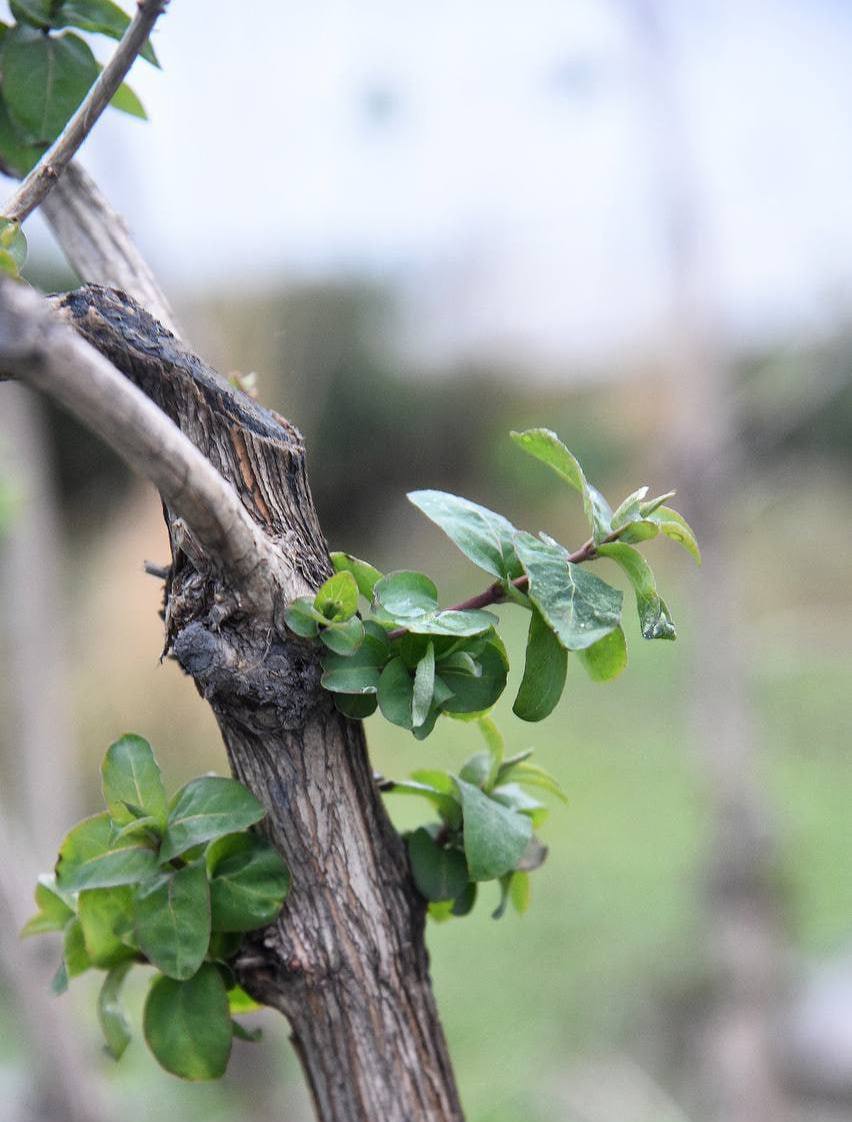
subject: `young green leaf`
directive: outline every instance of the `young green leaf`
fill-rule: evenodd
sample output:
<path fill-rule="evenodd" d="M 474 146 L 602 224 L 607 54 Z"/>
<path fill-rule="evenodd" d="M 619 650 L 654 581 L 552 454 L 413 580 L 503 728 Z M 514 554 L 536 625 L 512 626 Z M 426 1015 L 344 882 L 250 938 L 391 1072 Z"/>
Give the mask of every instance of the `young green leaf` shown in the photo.
<path fill-rule="evenodd" d="M 376 582 L 373 592 L 375 604 L 386 612 L 391 619 L 404 625 L 406 621 L 437 612 L 438 608 L 437 587 L 424 573 L 405 571 L 396 571 Z"/>
<path fill-rule="evenodd" d="M 78 916 L 73 916 L 65 925 L 63 937 L 63 957 L 68 979 L 80 975 L 93 965 L 86 949 L 82 928 Z"/>
<path fill-rule="evenodd" d="M 128 803 L 141 809 L 145 816 L 153 817 L 161 829 L 165 828 L 167 813 L 167 800 L 160 770 L 149 743 L 141 737 L 128 733 L 110 746 L 101 767 L 103 795 L 111 817 L 116 824 L 123 826 L 133 822 L 139 818 L 126 808 Z"/>
<path fill-rule="evenodd" d="M 6 262 L 5 271 L 13 276 L 18 276 L 25 263 L 27 255 L 27 241 L 18 222 L 0 217 L 0 252 Z"/>
<path fill-rule="evenodd" d="M 489 772 L 484 785 L 485 789 L 490 791 L 496 781 L 497 775 L 505 757 L 505 743 L 502 735 L 492 718 L 487 715 L 482 715 L 477 722 L 479 729 L 486 743 L 490 760 Z"/>
<path fill-rule="evenodd" d="M 116 1060 L 120 1059 L 131 1039 L 129 1027 L 120 1002 L 120 993 L 124 980 L 132 965 L 129 960 L 113 967 L 105 978 L 99 994 L 97 1008 L 99 1022 L 104 1036 L 106 1051 Z"/>
<path fill-rule="evenodd" d="M 110 105 L 115 109 L 142 120 L 147 120 L 147 114 L 141 100 L 127 83 L 122 83 L 110 101 Z"/>
<path fill-rule="evenodd" d="M 56 28 L 71 26 L 87 32 L 102 34 L 116 40 L 121 39 L 131 20 L 121 8 L 110 0 L 63 0 L 58 6 L 54 3 L 51 25 Z M 150 63 L 160 67 L 149 40 L 140 52 L 140 56 Z M 26 0 L 31 4 L 33 0 Z"/>
<path fill-rule="evenodd" d="M 522 915 L 527 912 L 530 904 L 531 894 L 531 881 L 528 873 L 521 871 L 517 871 L 512 874 L 509 890 L 509 895 L 512 905 L 517 913 Z"/>
<path fill-rule="evenodd" d="M 471 501 L 452 494 L 431 490 L 409 492 L 408 499 L 445 532 L 463 554 L 485 571 L 502 580 L 510 580 L 520 575 L 520 568 L 513 547 L 514 526 L 502 516 Z"/>
<path fill-rule="evenodd" d="M 364 639 L 365 634 L 363 622 L 356 615 L 345 621 L 331 624 L 320 631 L 320 641 L 331 651 L 343 656 L 349 656 L 359 649 Z"/>
<path fill-rule="evenodd" d="M 350 554 L 342 552 L 331 552 L 330 557 L 335 572 L 350 572 L 355 580 L 359 591 L 368 601 L 372 599 L 374 587 L 378 580 L 382 579 L 383 574 L 369 563 L 359 559 Z"/>
<path fill-rule="evenodd" d="M 383 793 L 388 794 L 405 794 L 423 797 L 433 804 L 441 817 L 452 829 L 459 826 L 461 822 L 461 810 L 456 789 L 451 780 L 447 777 L 451 790 L 436 788 L 431 782 L 413 780 L 405 781 L 393 781 L 393 785 Z"/>
<path fill-rule="evenodd" d="M 358 587 L 352 572 L 344 571 L 336 574 L 324 582 L 317 592 L 314 601 L 314 607 L 326 621 L 343 622 L 354 616 L 358 608 Z"/>
<path fill-rule="evenodd" d="M 647 639 L 660 639 L 675 640 L 676 630 L 670 613 L 665 603 L 658 594 L 653 572 L 644 557 L 630 545 L 619 542 L 615 542 L 598 547 L 598 552 L 601 556 L 608 557 L 619 565 L 631 581 L 635 592 L 642 636 Z"/>
<path fill-rule="evenodd" d="M 432 703 L 435 681 L 435 667 L 434 646 L 431 641 L 427 646 L 425 654 L 418 664 L 415 672 L 412 695 L 412 726 L 416 728 L 423 725 L 429 713 Z"/>
<path fill-rule="evenodd" d="M 581 650 L 591 646 L 619 626 L 623 594 L 580 566 L 568 562 L 564 551 L 554 543 L 544 542 L 525 532 L 516 534 L 516 547 L 529 579 L 529 596 L 566 650 Z"/>
<path fill-rule="evenodd" d="M 618 676 L 626 667 L 628 659 L 626 641 L 622 628 L 618 627 L 590 647 L 578 652 L 578 656 L 589 676 L 595 681 L 603 682 L 611 680 Z"/>
<path fill-rule="evenodd" d="M 130 930 L 133 922 L 133 910 L 134 890 L 129 884 L 107 888 L 88 889 L 79 893 L 77 908 L 87 952 L 94 965 L 103 968 L 112 967 L 125 960 L 134 957 L 136 952 L 117 934 L 121 930 Z"/>
<path fill-rule="evenodd" d="M 210 900 L 206 871 L 202 861 L 177 870 L 157 875 L 140 888 L 135 905 L 135 936 L 140 948 L 153 965 L 171 978 L 186 980 L 195 974 L 206 956 L 211 930 Z"/>
<path fill-rule="evenodd" d="M 611 524 L 613 530 L 618 530 L 635 521 L 642 519 L 642 501 L 650 490 L 646 485 L 628 495 L 613 513 Z"/>
<path fill-rule="evenodd" d="M 286 866 L 278 853 L 266 839 L 254 834 L 238 833 L 214 841 L 208 847 L 206 855 L 207 868 L 210 879 L 210 899 L 213 930 L 222 931 L 251 931 L 271 923 L 279 913 L 289 888 L 290 876 Z"/>
<path fill-rule="evenodd" d="M 56 881 L 59 888 L 68 892 L 91 888 L 137 883 L 157 867 L 157 854 L 137 838 L 126 838 L 115 840 L 113 826 L 107 811 L 81 821 L 70 831 L 61 844 L 56 869 Z"/>
<path fill-rule="evenodd" d="M 300 597 L 290 603 L 284 613 L 284 619 L 288 628 L 297 635 L 304 638 L 316 638 L 320 624 L 325 624 L 327 620 L 315 609 L 312 598 Z"/>
<path fill-rule="evenodd" d="M 380 676 L 380 670 L 373 666 L 355 666 L 328 670 L 322 675 L 321 684 L 327 690 L 336 694 L 361 695 L 376 694 L 379 686 Z"/>
<path fill-rule="evenodd" d="M 11 116 L 16 125 L 27 133 L 32 142 L 52 142 L 59 134 L 98 76 L 98 65 L 88 45 L 76 35 L 48 36 L 33 28 L 17 26 L 6 35 L 3 50 L 3 94 Z"/>
<path fill-rule="evenodd" d="M 148 1044 L 159 1063 L 168 1071 L 185 1079 L 197 1081 L 217 1078 L 224 1074 L 230 1054 L 233 1033 L 226 989 L 220 973 L 212 963 L 204 963 L 193 977 L 182 982 L 161 975 L 155 979 L 149 991 L 144 1010 L 144 1034 Z"/>
<path fill-rule="evenodd" d="M 465 856 L 458 850 L 445 848 L 437 844 L 425 828 L 420 828 L 410 835 L 407 843 L 413 878 L 420 894 L 430 901 L 453 900 L 464 891 L 469 879 Z"/>
<path fill-rule="evenodd" d="M 519 814 L 495 801 L 478 788 L 458 778 L 457 783 L 462 798 L 464 845 L 470 877 L 475 880 L 492 879 L 514 869 L 526 849 L 532 834 L 532 822 L 527 816 Z"/>
<path fill-rule="evenodd" d="M 440 676 L 453 695 L 442 704 L 443 711 L 452 715 L 484 713 L 493 706 L 505 688 L 507 676 L 508 663 L 502 644 L 491 637 L 477 658 L 479 673 L 473 676 L 466 670 L 459 670 L 442 664 Z"/>
<path fill-rule="evenodd" d="M 612 511 L 601 493 L 589 483 L 578 461 L 554 432 L 548 429 L 538 428 L 519 432 L 511 432 L 510 436 L 525 452 L 544 463 L 582 496 L 586 515 L 592 528 L 595 542 L 602 541 L 612 531 Z"/>
<path fill-rule="evenodd" d="M 527 643 L 524 673 L 512 711 L 522 720 L 533 722 L 542 720 L 550 714 L 562 696 L 567 673 L 567 652 L 552 629 L 536 608 L 532 609 Z"/>
<path fill-rule="evenodd" d="M 403 623 L 412 634 L 469 637 L 485 634 L 492 630 L 499 622 L 498 618 L 492 613 L 482 610 L 452 610 L 444 610 L 406 619 Z"/>
<path fill-rule="evenodd" d="M 234 1037 L 248 1043 L 258 1043 L 262 1038 L 262 1029 L 259 1027 L 249 1030 L 235 1020 L 232 1020 L 232 1028 Z"/>
<path fill-rule="evenodd" d="M 52 931 L 61 931 L 74 913 L 67 899 L 57 891 L 54 876 L 40 875 L 35 890 L 35 900 L 38 910 L 37 914 L 28 920 L 20 933 L 21 937 Z"/>
<path fill-rule="evenodd" d="M 206 776 L 192 780 L 181 789 L 173 799 L 159 857 L 161 863 L 165 863 L 195 845 L 243 829 L 258 822 L 265 814 L 263 806 L 250 791 L 234 779 L 212 776 Z"/>
<path fill-rule="evenodd" d="M 538 787 L 554 795 L 564 803 L 568 802 L 567 796 L 555 778 L 545 770 L 522 759 L 508 760 L 498 774 L 498 784 L 506 784 L 510 779 L 527 786 Z"/>
<path fill-rule="evenodd" d="M 490 752 L 482 751 L 475 753 L 465 761 L 459 772 L 459 778 L 482 789 L 487 785 L 492 769 L 492 760 Z"/>
<path fill-rule="evenodd" d="M 377 694 L 379 706 L 384 717 L 392 723 L 406 729 L 412 729 L 413 689 L 413 679 L 401 658 L 395 657 L 389 661 L 380 675 Z"/>
<path fill-rule="evenodd" d="M 543 804 L 521 788 L 518 784 L 510 783 L 495 787 L 490 796 L 498 802 L 530 818 L 534 829 L 538 829 L 548 816 L 549 812 Z"/>
<path fill-rule="evenodd" d="M 676 511 L 662 504 L 660 507 L 647 515 L 647 519 L 658 526 L 665 536 L 681 544 L 700 566 L 701 556 L 695 535 L 685 518 Z"/>
<path fill-rule="evenodd" d="M 240 986 L 236 986 L 229 989 L 227 993 L 230 1013 L 233 1015 L 244 1015 L 260 1011 L 265 1007 L 256 1001 Z"/>

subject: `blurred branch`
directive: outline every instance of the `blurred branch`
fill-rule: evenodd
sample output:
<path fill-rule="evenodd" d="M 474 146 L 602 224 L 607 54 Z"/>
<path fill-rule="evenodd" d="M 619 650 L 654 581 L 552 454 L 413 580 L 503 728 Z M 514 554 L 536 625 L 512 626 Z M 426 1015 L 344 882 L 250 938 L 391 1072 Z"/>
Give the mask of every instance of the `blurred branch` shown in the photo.
<path fill-rule="evenodd" d="M 228 574 L 242 597 L 259 609 L 269 611 L 286 575 L 279 555 L 241 503 L 235 491 L 170 418 L 97 351 L 57 318 L 40 295 L 10 279 L 0 282 L 0 369 L 49 395 L 106 441 L 132 468 L 152 481 L 177 514 L 182 516 L 209 556 Z"/>
<path fill-rule="evenodd" d="M 60 135 L 8 199 L 3 210 L 3 217 L 21 223 L 43 202 L 121 85 L 127 73 L 147 42 L 154 25 L 166 6 L 169 0 L 138 0 L 137 12 L 121 39 L 113 55 Z"/>

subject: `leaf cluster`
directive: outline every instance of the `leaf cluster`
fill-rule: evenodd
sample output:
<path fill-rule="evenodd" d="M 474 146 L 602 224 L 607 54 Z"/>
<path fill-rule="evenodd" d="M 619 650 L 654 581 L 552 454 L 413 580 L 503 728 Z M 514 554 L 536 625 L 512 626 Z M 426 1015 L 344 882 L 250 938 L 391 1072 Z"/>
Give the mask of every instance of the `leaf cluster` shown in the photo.
<path fill-rule="evenodd" d="M 289 887 L 289 872 L 277 852 L 261 835 L 249 831 L 266 813 L 256 798 L 236 780 L 209 775 L 192 780 L 167 801 L 161 774 L 149 744 L 139 736 L 125 735 L 108 749 L 101 769 L 106 810 L 75 825 L 61 844 L 54 875 L 40 877 L 35 893 L 38 912 L 24 927 L 23 936 L 57 930 L 63 935 L 63 958 L 52 985 L 55 993 L 63 992 L 70 979 L 92 968 L 106 971 L 97 1006 L 108 1052 L 118 1060 L 130 1042 L 130 1031 L 119 1000 L 125 977 L 134 964 L 148 964 L 156 969 L 143 1010 L 144 1035 L 158 1062 L 167 1070 L 189 1080 L 214 1079 L 225 1072 L 234 1035 L 256 1038 L 231 1018 L 233 1013 L 259 1008 L 237 985 L 230 965 L 245 933 L 267 925 L 277 917 Z"/>
<path fill-rule="evenodd" d="M 419 891 L 429 902 L 430 916 L 441 921 L 471 913 L 482 881 L 498 880 L 500 888 L 500 901 L 492 917 L 501 918 L 510 899 L 519 914 L 527 910 L 530 898 L 529 874 L 543 863 L 548 852 L 533 833 L 547 817 L 548 810 L 527 788 L 542 789 L 566 802 L 565 795 L 552 775 L 529 762 L 531 750 L 506 759 L 503 739 L 490 717 L 480 717 L 477 722 L 486 742 L 486 750 L 475 753 L 456 774 L 434 769 L 416 770 L 407 781 L 386 781 L 382 788 L 388 792 L 422 797 L 432 804 L 440 820 L 409 833 L 406 839 L 413 878 Z"/>
<path fill-rule="evenodd" d="M 693 533 L 683 517 L 665 504 L 671 493 L 647 500 L 647 486 L 632 493 L 614 511 L 600 492 L 589 483 L 576 459 L 554 433 L 542 428 L 511 435 L 523 450 L 543 462 L 581 496 L 593 536 L 576 554 L 547 535 L 518 530 L 507 518 L 467 499 L 439 491 L 416 491 L 407 497 L 448 535 L 463 554 L 496 580 L 482 595 L 454 608 L 441 609 L 436 585 L 424 572 L 402 571 L 384 575 L 370 564 L 345 553 L 331 554 L 335 573 L 314 596 L 295 600 L 284 615 L 289 628 L 302 638 L 317 639 L 324 646 L 322 686 L 333 693 L 337 707 L 350 718 L 364 718 L 378 709 L 386 719 L 422 739 L 429 735 L 440 715 L 467 718 L 489 711 L 505 688 L 509 667 L 506 650 L 498 634 L 499 617 L 484 608 L 507 600 L 531 612 L 524 672 L 514 704 L 514 714 L 527 721 L 539 721 L 552 712 L 565 687 L 569 653 L 574 653 L 594 681 L 615 678 L 627 665 L 627 646 L 621 623 L 623 593 L 581 564 L 601 557 L 616 563 L 633 587 L 642 635 L 647 639 L 675 639 L 676 633 L 671 613 L 658 592 L 652 570 L 635 545 L 661 533 L 681 543 L 698 561 L 700 557 Z"/>
<path fill-rule="evenodd" d="M 92 86 L 101 68 L 86 40 L 77 33 L 98 34 L 116 40 L 121 39 L 131 20 L 113 0 L 9 0 L 14 24 L 0 23 L 0 171 L 20 177 L 28 173 L 61 132 Z M 145 119 L 146 113 L 138 97 L 127 84 L 121 86 L 110 104 L 121 111 Z M 150 42 L 140 53 L 150 64 L 159 65 Z"/>

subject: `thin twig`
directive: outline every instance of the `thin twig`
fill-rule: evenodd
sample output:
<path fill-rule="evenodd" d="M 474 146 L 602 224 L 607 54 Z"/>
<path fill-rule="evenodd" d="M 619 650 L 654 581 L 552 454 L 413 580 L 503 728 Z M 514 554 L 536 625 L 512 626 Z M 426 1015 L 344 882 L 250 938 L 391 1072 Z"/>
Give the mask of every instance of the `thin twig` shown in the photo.
<path fill-rule="evenodd" d="M 452 611 L 478 610 L 502 602 L 507 599 L 507 589 L 502 581 L 496 581 L 482 592 L 446 609 Z M 597 546 L 591 537 L 578 549 L 566 557 L 566 563 L 579 564 L 596 558 Z M 529 577 L 525 573 L 509 583 L 516 591 L 524 592 L 529 584 Z M 407 627 L 401 627 L 388 632 L 387 637 L 390 641 L 399 638 L 407 633 Z M 617 540 L 627 526 L 608 535 L 601 544 L 609 543 Z"/>
<path fill-rule="evenodd" d="M 170 0 L 138 0 L 137 12 L 121 39 L 115 52 L 62 132 L 8 199 L 3 210 L 3 216 L 12 221 L 22 222 L 41 204 L 94 126 L 101 114 L 111 101 L 138 55 L 143 49 L 158 18 Z"/>
<path fill-rule="evenodd" d="M 271 610 L 280 591 L 302 593 L 304 582 L 296 583 L 284 559 L 249 515 L 232 486 L 162 410 L 71 328 L 58 319 L 41 296 L 27 286 L 8 278 L 0 281 L 0 377 L 9 373 L 54 399 L 102 438 L 134 469 L 154 483 L 174 511 L 182 517 L 213 563 L 226 573 L 245 602 L 262 611 Z"/>

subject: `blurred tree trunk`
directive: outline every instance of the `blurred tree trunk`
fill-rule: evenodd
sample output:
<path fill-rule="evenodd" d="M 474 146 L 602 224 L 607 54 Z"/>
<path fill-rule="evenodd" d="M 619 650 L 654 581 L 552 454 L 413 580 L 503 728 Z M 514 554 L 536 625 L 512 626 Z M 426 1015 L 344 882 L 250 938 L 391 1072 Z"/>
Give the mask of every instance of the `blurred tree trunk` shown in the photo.
<path fill-rule="evenodd" d="M 5 920 L 0 926 L 0 969 L 29 1043 L 31 1059 L 38 1076 L 26 1118 L 32 1122 L 103 1122 L 107 1117 L 96 1080 L 91 1077 L 69 1007 L 58 1004 L 49 993 L 47 973 L 37 947 L 31 943 L 21 955 L 16 934 L 33 910 L 31 890 L 38 872 L 52 863 L 57 839 L 73 818 L 70 777 L 76 752 L 66 679 L 60 603 L 59 522 L 50 454 L 44 431 L 43 405 L 26 387 L 14 385 L 4 388 L 0 427 L 0 473 L 15 497 L 13 516 L 0 540 L 0 588 L 5 650 L 3 753 L 6 776 L 0 808 L 0 901 Z M 44 825 L 37 837 L 27 831 L 35 820 Z"/>
<path fill-rule="evenodd" d="M 698 1074 L 701 1115 L 716 1122 L 780 1122 L 788 1115 L 775 1050 L 780 1000 L 784 991 L 785 939 L 778 900 L 774 822 L 761 786 L 748 695 L 748 667 L 739 623 L 736 554 L 738 491 L 745 469 L 732 408 L 734 395 L 729 367 L 719 348 L 713 281 L 699 190 L 692 173 L 692 152 L 676 89 L 676 70 L 663 22 L 662 7 L 654 0 L 629 0 L 641 40 L 642 83 L 647 97 L 668 255 L 671 290 L 671 415 L 667 420 L 667 444 L 676 441 L 674 467 L 686 513 L 697 530 L 703 556 L 700 590 L 695 597 L 689 675 L 691 734 L 706 778 L 711 816 L 711 846 L 706 873 L 705 952 L 709 973 L 696 1028 L 694 1064 Z"/>

